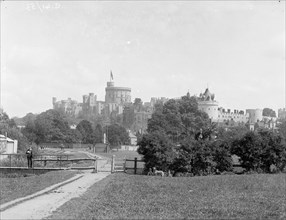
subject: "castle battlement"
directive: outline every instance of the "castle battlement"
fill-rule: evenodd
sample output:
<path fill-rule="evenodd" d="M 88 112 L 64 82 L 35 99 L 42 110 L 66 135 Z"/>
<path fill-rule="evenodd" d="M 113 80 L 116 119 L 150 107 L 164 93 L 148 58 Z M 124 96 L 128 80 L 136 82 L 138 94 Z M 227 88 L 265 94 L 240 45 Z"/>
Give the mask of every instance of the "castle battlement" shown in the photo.
<path fill-rule="evenodd" d="M 207 88 L 203 94 L 202 92 L 198 98 L 197 97 L 198 103 L 198 109 L 208 114 L 212 121 L 217 122 L 223 122 L 227 120 L 232 120 L 236 122 L 244 122 L 244 123 L 248 122 L 249 118 L 249 113 L 244 113 L 244 111 L 235 109 L 232 111 L 229 109 L 225 109 L 221 107 L 219 107 L 219 103 L 215 100 L 215 94 L 210 92 L 208 88 Z"/>

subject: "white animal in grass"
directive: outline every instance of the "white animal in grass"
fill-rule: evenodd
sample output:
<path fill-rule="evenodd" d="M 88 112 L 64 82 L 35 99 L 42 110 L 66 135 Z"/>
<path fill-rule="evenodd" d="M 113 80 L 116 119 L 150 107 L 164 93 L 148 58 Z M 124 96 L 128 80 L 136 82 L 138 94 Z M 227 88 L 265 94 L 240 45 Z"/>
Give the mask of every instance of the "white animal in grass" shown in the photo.
<path fill-rule="evenodd" d="M 164 173 L 162 170 L 157 170 L 155 166 L 153 169 L 154 175 L 158 176 L 157 175 L 164 177 L 165 174 Z"/>

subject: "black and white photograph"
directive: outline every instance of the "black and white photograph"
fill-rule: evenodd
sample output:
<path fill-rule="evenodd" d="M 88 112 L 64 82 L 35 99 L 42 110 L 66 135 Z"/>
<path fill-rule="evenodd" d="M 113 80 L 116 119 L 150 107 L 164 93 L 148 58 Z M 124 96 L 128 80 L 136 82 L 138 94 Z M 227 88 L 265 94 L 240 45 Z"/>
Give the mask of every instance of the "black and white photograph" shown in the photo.
<path fill-rule="evenodd" d="M 157 0 L 90 0 L 34 1 L 0 0 L 0 219 L 109 219 L 286 219 L 286 39 L 286 0 Z"/>

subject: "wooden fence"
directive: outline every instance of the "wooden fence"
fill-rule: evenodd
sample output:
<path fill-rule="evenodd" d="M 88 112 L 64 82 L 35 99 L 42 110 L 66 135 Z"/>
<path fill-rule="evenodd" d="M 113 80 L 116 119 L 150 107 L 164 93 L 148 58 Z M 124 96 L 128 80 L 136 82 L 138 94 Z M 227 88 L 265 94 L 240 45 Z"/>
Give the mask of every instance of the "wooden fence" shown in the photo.
<path fill-rule="evenodd" d="M 39 155 L 33 155 L 32 162 L 33 160 L 33 169 L 35 164 L 34 162 L 40 162 L 43 166 L 41 167 L 46 167 L 48 161 L 49 162 L 57 162 L 59 165 L 59 169 L 65 168 L 63 165 L 63 162 L 67 162 L 73 164 L 74 162 L 85 161 L 93 161 L 93 166 L 85 167 L 65 167 L 67 168 L 76 169 L 94 169 L 95 172 L 97 172 L 97 158 L 72 158 L 73 155 L 63 154 L 56 155 L 54 154 L 46 154 L 42 155 L 38 154 Z M 20 160 L 24 161 L 24 164 L 26 164 L 26 154 L 0 154 L 0 157 L 4 156 L 8 156 L 8 163 L 6 163 L 6 167 L 12 168 L 12 160 L 13 156 L 16 160 Z"/>
<path fill-rule="evenodd" d="M 74 143 L 42 143 L 38 145 L 38 147 L 43 149 L 46 148 L 90 148 L 90 149 L 95 145 L 91 144 Z"/>
<path fill-rule="evenodd" d="M 114 154 L 112 157 L 111 170 L 112 173 L 116 172 L 120 172 L 131 173 L 129 172 L 130 170 L 132 174 L 142 174 L 144 169 L 144 164 L 145 164 L 143 160 L 138 160 L 137 156 L 133 159 L 125 159 L 115 158 Z"/>

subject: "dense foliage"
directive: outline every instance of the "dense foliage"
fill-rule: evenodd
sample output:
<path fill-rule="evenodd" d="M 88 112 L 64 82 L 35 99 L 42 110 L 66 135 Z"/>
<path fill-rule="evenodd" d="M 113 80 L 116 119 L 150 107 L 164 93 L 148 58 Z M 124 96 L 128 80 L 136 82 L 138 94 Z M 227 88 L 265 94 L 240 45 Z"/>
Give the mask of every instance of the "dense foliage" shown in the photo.
<path fill-rule="evenodd" d="M 278 125 L 279 133 L 284 140 L 285 142 L 286 138 L 286 118 L 285 118 L 283 119 L 282 119 L 278 121 Z"/>
<path fill-rule="evenodd" d="M 87 144 L 93 144 L 95 141 L 95 135 L 92 126 L 91 122 L 90 122 L 86 120 L 82 120 L 77 126 L 76 129 L 81 135 L 82 136 L 81 141 L 82 143 Z"/>
<path fill-rule="evenodd" d="M 245 125 L 222 127 L 218 127 L 216 123 L 212 123 L 206 113 L 200 111 L 195 97 L 191 97 L 187 95 L 178 100 L 170 100 L 164 104 L 157 105 L 152 117 L 148 122 L 148 133 L 143 135 L 139 141 L 138 153 L 142 154 L 146 165 L 145 166 L 146 171 L 153 167 L 166 171 L 170 170 L 174 172 L 191 173 L 194 175 L 203 175 L 226 171 L 231 171 L 233 164 L 232 155 L 235 154 L 240 157 L 241 166 L 247 171 L 268 172 L 272 172 L 271 166 L 274 166 L 276 170 L 283 170 L 286 165 L 286 150 L 284 134 L 285 123 L 280 123 L 280 132 L 265 130 L 258 130 L 252 133 Z"/>
<path fill-rule="evenodd" d="M 39 143 L 59 143 L 66 142 L 67 137 L 69 134 L 69 127 L 68 122 L 64 119 L 63 114 L 57 111 L 53 110 L 46 110 L 48 111 L 42 113 L 37 116 L 34 123 L 35 125 L 35 130 L 36 138 L 35 142 L 38 144 Z"/>
<path fill-rule="evenodd" d="M 117 146 L 121 144 L 130 144 L 130 140 L 129 135 L 128 133 L 124 127 L 119 125 L 120 124 L 113 124 L 108 126 L 105 128 L 107 133 L 107 139 L 110 144 L 114 146 Z"/>
<path fill-rule="evenodd" d="M 268 108 L 264 108 L 263 110 L 263 114 L 262 112 L 263 116 L 272 117 L 276 117 L 276 112 L 272 109 Z"/>
<path fill-rule="evenodd" d="M 270 172 L 271 165 L 275 165 L 278 170 L 283 170 L 286 164 L 286 148 L 285 143 L 283 144 L 281 136 L 271 131 L 265 130 L 260 130 L 257 132 L 250 132 L 246 133 L 243 137 L 233 142 L 232 153 L 236 154 L 241 158 L 242 166 L 247 170 L 253 170 L 259 172 Z"/>
<path fill-rule="evenodd" d="M 43 143 L 93 143 L 95 139 L 95 135 L 90 122 L 84 120 L 78 124 L 77 129 L 70 129 L 69 121 L 65 114 L 59 111 L 53 110 L 48 110 L 35 116 L 30 113 L 26 115 L 23 119 L 26 127 L 21 130 L 30 143 L 34 143 L 38 144 Z"/>
<path fill-rule="evenodd" d="M 117 124 L 113 124 L 103 128 L 102 125 L 105 119 L 103 118 L 95 124 L 95 121 L 93 121 L 82 119 L 77 125 L 75 130 L 70 127 L 70 120 L 62 112 L 55 110 L 47 110 L 47 111 L 35 116 L 31 115 L 30 114 L 24 117 L 25 127 L 23 130 L 23 133 L 31 143 L 33 142 L 37 144 L 44 143 L 77 143 L 90 144 L 103 143 L 103 134 L 107 132 L 108 142 L 113 145 L 124 144 L 129 144 L 129 136 L 125 128 Z"/>
<path fill-rule="evenodd" d="M 163 104 L 158 104 L 151 118 L 148 122 L 148 134 L 145 134 L 139 142 L 138 153 L 142 154 L 146 165 L 146 170 L 154 166 L 158 169 L 169 170 L 176 172 L 191 172 L 199 174 L 208 172 L 209 165 L 213 165 L 213 159 L 215 152 L 212 145 L 208 143 L 215 132 L 215 126 L 209 119 L 207 114 L 198 109 L 198 104 L 195 97 L 191 97 L 187 95 L 178 100 L 170 100 Z"/>

